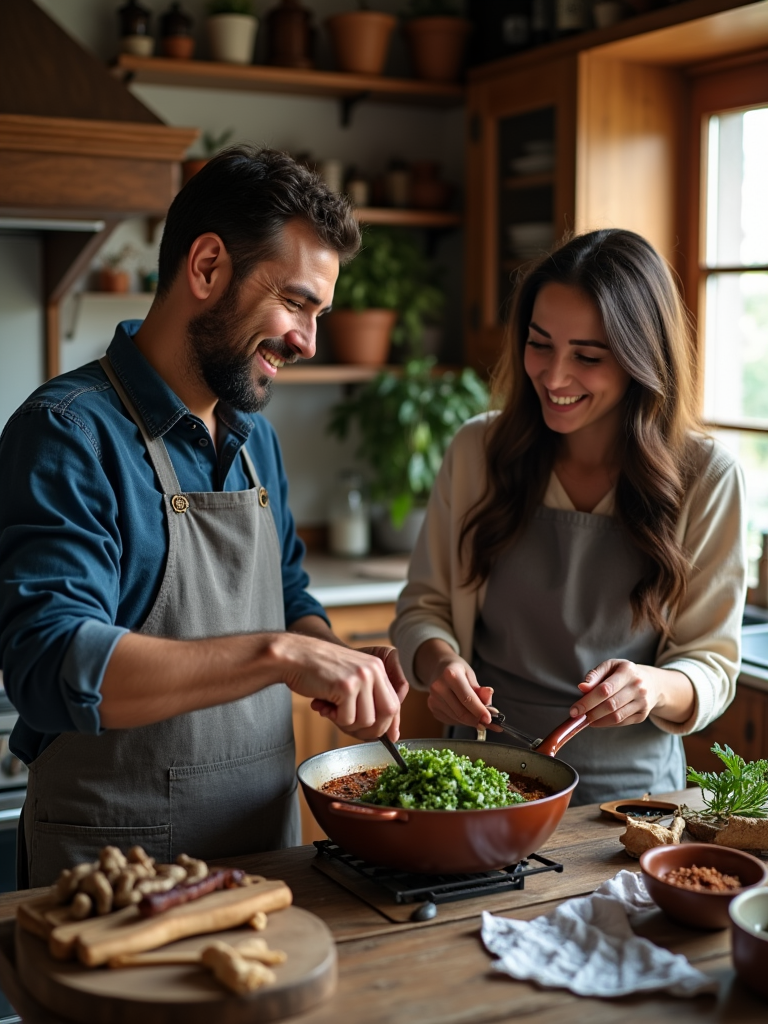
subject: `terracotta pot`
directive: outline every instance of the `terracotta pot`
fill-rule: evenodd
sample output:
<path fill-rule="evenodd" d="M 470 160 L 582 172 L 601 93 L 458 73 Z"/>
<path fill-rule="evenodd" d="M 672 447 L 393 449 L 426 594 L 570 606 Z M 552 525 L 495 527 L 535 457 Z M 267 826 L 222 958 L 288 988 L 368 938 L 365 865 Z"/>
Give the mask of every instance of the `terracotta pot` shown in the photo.
<path fill-rule="evenodd" d="M 208 160 L 204 158 L 200 158 L 196 159 L 191 159 L 187 160 L 182 163 L 182 186 L 186 184 L 193 176 L 205 166 Z"/>
<path fill-rule="evenodd" d="M 219 14 L 207 18 L 206 24 L 212 56 L 215 61 L 240 64 L 250 64 L 252 59 L 258 20 L 250 15 L 228 14 Z"/>
<path fill-rule="evenodd" d="M 325 319 L 335 358 L 341 363 L 377 366 L 386 364 L 391 344 L 391 333 L 395 325 L 398 314 L 396 310 L 380 309 L 372 309 L 361 311 L 343 309 L 331 311 Z"/>
<path fill-rule="evenodd" d="M 467 39 L 473 24 L 465 18 L 432 16 L 409 19 L 405 24 L 404 29 L 407 41 L 412 65 L 417 77 L 429 81 L 452 82 L 459 78 L 463 65 Z"/>
<path fill-rule="evenodd" d="M 107 267 L 102 267 L 98 273 L 98 289 L 103 292 L 120 293 L 126 293 L 130 291 L 130 276 L 128 272 Z"/>
<path fill-rule="evenodd" d="M 325 21 L 330 34 L 337 67 L 342 71 L 363 74 L 378 75 L 382 73 L 386 62 L 391 35 L 397 23 L 396 16 L 376 11 L 353 11 L 334 15 Z"/>
<path fill-rule="evenodd" d="M 195 41 L 193 37 L 189 36 L 170 36 L 161 39 L 160 47 L 163 56 L 179 59 L 192 59 L 195 47 Z"/>

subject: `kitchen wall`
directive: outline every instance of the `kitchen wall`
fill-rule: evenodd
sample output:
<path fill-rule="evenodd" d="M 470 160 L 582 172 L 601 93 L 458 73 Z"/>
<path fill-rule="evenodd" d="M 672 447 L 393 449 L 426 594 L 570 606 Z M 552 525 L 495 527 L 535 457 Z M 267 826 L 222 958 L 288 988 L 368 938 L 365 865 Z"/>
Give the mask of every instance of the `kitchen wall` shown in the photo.
<path fill-rule="evenodd" d="M 169 124 L 197 127 L 215 134 L 232 127 L 232 141 L 249 141 L 295 152 L 308 152 L 318 160 L 335 157 L 367 174 L 381 172 L 392 158 L 440 160 L 446 177 L 460 186 L 463 179 L 464 120 L 462 110 L 443 112 L 362 103 L 353 111 L 351 127 L 342 128 L 336 102 L 309 98 L 141 85 L 132 88 L 137 96 Z M 290 480 L 294 514 L 301 525 L 323 523 L 330 494 L 342 469 L 353 464 L 352 443 L 342 446 L 322 433 L 330 406 L 343 394 L 339 386 L 278 386 L 266 414 L 279 432 Z M 43 334 L 40 241 L 33 236 L 0 235 L 0 426 L 6 422 L 19 400 L 43 380 Z M 116 321 L 145 315 L 146 301 L 138 296 L 100 302 L 74 296 L 63 307 L 62 369 L 67 370 L 102 353 Z M 117 54 L 117 10 L 122 0 L 36 0 L 41 7 L 84 46 L 107 62 Z M 449 301 L 441 358 L 455 362 L 461 358 L 460 309 L 462 270 L 462 233 L 450 231 L 439 240 L 435 257 L 442 268 Z M 145 221 L 126 221 L 112 236 L 101 255 L 119 251 L 128 242 L 134 251 L 131 265 L 137 279 L 155 265 L 161 228 L 153 239 L 147 239 Z M 322 19 L 332 13 L 357 7 L 355 0 L 304 0 L 316 13 L 318 67 L 333 66 Z M 196 18 L 198 56 L 207 56 L 203 28 L 204 0 L 185 0 L 182 7 Z M 409 74 L 402 39 L 395 34 L 386 71 L 392 74 Z M 405 0 L 376 0 L 375 8 L 399 12 Z M 167 0 L 141 0 L 157 16 L 169 7 Z M 264 34 L 257 35 L 256 60 L 264 59 Z M 318 360 L 327 359 L 327 346 L 321 332 L 318 345 Z M 266 0 L 255 5 L 260 15 L 275 4 Z M 74 292 L 88 291 L 90 282 L 85 277 Z M 189 154 L 200 152 L 198 143 Z"/>

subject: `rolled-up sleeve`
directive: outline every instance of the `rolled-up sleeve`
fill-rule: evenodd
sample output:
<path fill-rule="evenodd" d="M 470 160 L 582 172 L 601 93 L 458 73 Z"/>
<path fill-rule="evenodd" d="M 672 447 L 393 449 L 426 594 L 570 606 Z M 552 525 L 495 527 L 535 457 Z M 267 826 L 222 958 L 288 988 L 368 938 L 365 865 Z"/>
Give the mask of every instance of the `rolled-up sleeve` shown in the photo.
<path fill-rule="evenodd" d="M 119 591 L 121 549 L 115 493 L 104 473 L 96 441 L 75 414 L 49 404 L 29 402 L 11 419 L 0 440 L 0 477 L 4 484 L 4 497 L 0 503 L 0 661 L 7 693 L 26 725 L 37 733 L 54 734 L 68 731 L 99 732 L 99 692 L 104 671 L 116 643 L 127 630 L 115 625 Z"/>
<path fill-rule="evenodd" d="M 692 683 L 696 699 L 694 711 L 688 721 L 674 724 L 656 716 L 650 717 L 663 731 L 686 734 L 703 729 L 724 711 L 734 698 L 740 663 L 741 623 L 746 593 L 747 573 L 743 479 L 740 467 L 721 446 L 715 444 L 713 456 L 702 474 L 692 495 L 681 538 L 691 563 L 691 574 L 685 597 L 671 625 L 671 633 L 657 656 L 656 665 L 684 673 Z"/>

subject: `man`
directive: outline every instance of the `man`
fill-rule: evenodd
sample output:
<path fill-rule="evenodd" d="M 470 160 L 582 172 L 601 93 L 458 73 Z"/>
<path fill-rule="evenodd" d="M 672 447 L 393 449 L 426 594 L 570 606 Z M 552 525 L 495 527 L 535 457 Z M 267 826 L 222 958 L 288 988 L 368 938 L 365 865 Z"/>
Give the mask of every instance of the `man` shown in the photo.
<path fill-rule="evenodd" d="M 316 319 L 330 308 L 339 264 L 357 252 L 360 235 L 348 203 L 284 154 L 236 147 L 216 157 L 181 191 L 170 208 L 160 251 L 158 293 L 146 320 L 120 323 L 105 358 L 42 385 L 13 416 L 0 439 L 0 466 L 5 494 L 0 511 L 0 654 L 7 692 L 20 714 L 11 747 L 31 768 L 20 836 L 20 884 L 46 885 L 69 863 L 93 858 L 101 845 L 140 846 L 165 863 L 183 852 L 212 859 L 299 843 L 290 689 L 313 699 L 313 708 L 359 739 L 398 735 L 400 702 L 407 689 L 393 649 L 349 650 L 332 633 L 321 608 L 307 593 L 302 551 L 289 510 L 279 448 L 270 425 L 258 414 L 282 365 L 314 355 Z"/>

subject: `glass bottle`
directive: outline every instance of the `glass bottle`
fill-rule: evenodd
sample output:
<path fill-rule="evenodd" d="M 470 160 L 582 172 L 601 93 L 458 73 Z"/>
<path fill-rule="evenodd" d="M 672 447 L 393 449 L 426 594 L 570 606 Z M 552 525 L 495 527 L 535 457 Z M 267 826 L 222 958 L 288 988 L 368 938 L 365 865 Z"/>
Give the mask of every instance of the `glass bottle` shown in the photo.
<path fill-rule="evenodd" d="M 527 48 L 531 42 L 531 0 L 507 0 L 501 13 L 500 32 L 504 53 L 513 53 Z"/>
<path fill-rule="evenodd" d="M 555 0 L 555 36 L 559 38 L 575 34 L 586 30 L 589 26 L 589 13 L 586 0 Z"/>
<path fill-rule="evenodd" d="M 117 12 L 120 28 L 120 51 L 126 53 L 130 53 L 141 56 L 151 56 L 154 48 L 154 39 L 152 38 L 150 25 L 152 13 L 134 0 L 128 0 Z"/>
<path fill-rule="evenodd" d="M 332 554 L 344 557 L 361 557 L 367 555 L 370 549 L 370 518 L 368 505 L 364 496 L 363 478 L 357 473 L 348 471 L 343 473 L 329 510 L 329 548 Z"/>

